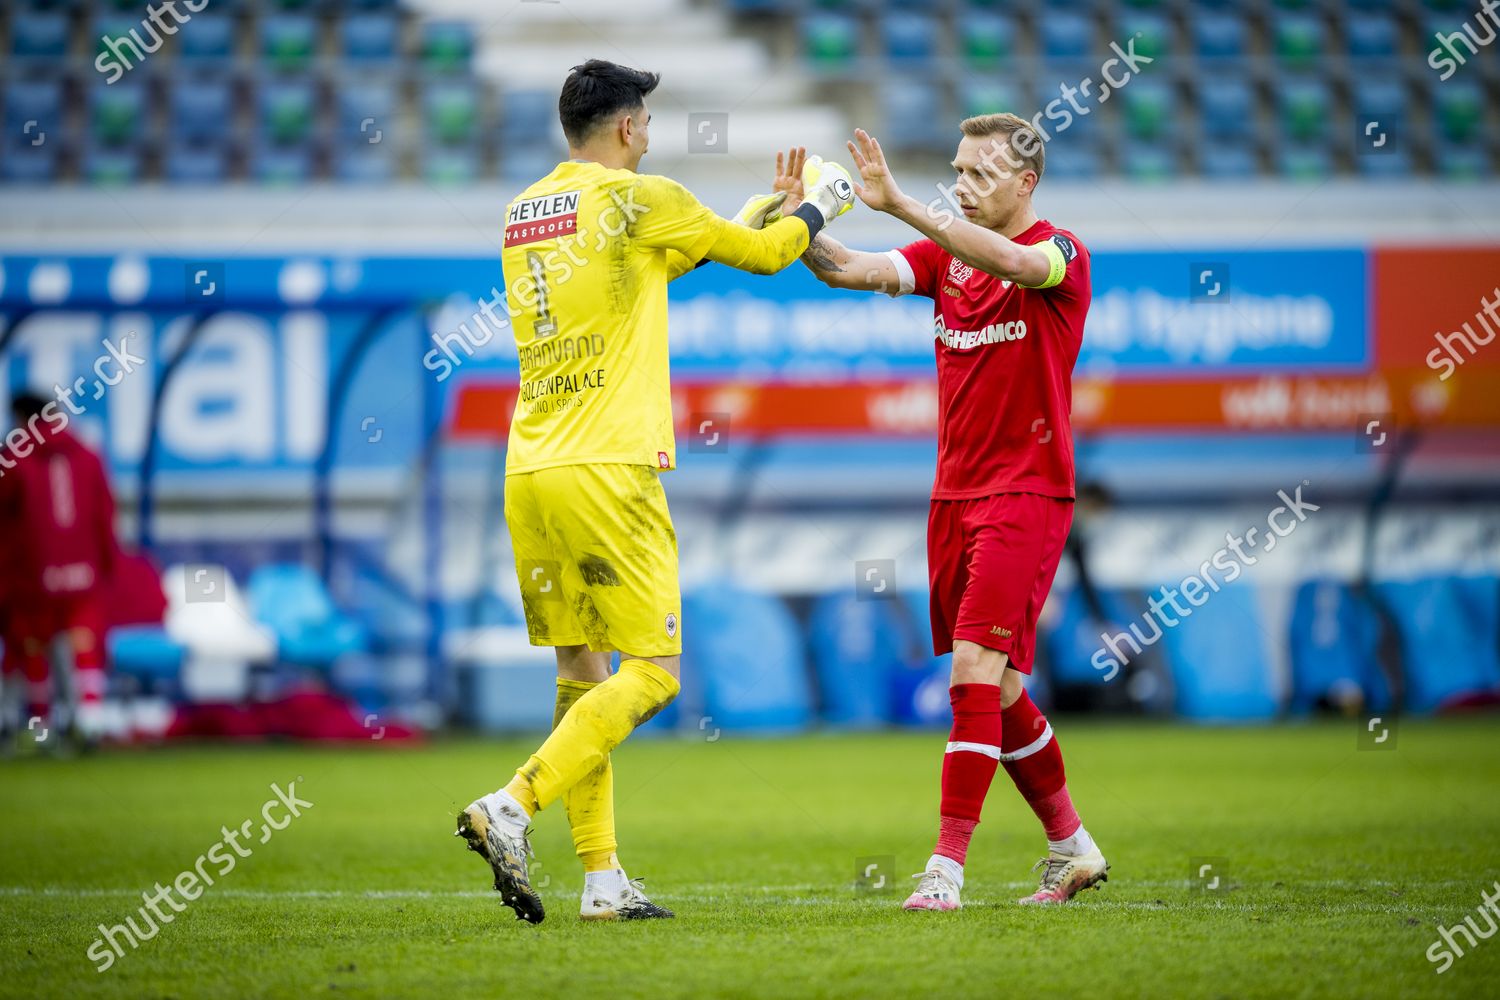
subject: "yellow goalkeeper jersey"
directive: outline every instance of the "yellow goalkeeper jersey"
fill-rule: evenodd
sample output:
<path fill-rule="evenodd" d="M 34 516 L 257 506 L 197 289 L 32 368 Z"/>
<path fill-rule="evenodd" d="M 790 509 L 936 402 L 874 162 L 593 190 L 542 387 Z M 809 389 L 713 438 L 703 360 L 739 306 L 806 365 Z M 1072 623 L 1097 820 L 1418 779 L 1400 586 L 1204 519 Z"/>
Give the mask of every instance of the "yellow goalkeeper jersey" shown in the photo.
<path fill-rule="evenodd" d="M 671 470 L 676 464 L 669 376 L 667 283 L 708 256 L 762 274 L 786 266 L 807 248 L 807 225 L 788 218 L 757 232 L 721 219 L 675 180 L 569 160 L 526 189 L 508 206 L 502 260 L 508 306 L 519 356 L 520 391 L 509 435 L 507 474 L 575 464 L 626 463 Z"/>

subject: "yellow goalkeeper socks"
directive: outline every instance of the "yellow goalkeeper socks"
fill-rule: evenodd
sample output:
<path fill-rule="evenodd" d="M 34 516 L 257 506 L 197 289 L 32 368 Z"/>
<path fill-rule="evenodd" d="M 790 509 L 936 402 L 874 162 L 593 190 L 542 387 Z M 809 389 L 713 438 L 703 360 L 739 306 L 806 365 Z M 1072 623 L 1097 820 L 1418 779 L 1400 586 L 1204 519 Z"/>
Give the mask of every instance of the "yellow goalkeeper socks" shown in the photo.
<path fill-rule="evenodd" d="M 610 758 L 606 756 L 602 764 L 588 773 L 562 795 L 577 854 L 584 864 L 585 873 L 618 869 L 613 796 L 613 772 Z M 558 678 L 553 730 L 560 725 L 567 712 L 582 695 L 597 686 L 598 682 Z"/>
<path fill-rule="evenodd" d="M 609 753 L 637 727 L 673 701 L 681 687 L 674 676 L 646 660 L 626 659 L 618 672 L 579 696 L 544 743 L 517 772 L 505 789 L 531 813 L 550 804 L 607 761 Z"/>

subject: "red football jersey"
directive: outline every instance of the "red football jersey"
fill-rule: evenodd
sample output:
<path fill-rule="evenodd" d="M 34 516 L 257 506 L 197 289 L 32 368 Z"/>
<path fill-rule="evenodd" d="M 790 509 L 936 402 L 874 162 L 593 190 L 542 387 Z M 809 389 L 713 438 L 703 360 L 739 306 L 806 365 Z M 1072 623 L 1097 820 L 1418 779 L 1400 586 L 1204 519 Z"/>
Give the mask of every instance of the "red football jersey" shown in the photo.
<path fill-rule="evenodd" d="M 1084 323 L 1091 299 L 1089 251 L 1072 235 L 1041 219 L 1013 241 L 1029 246 L 1053 239 L 1068 263 L 1063 281 L 1048 289 L 1024 288 L 966 265 L 931 240 L 920 240 L 890 253 L 902 276 L 901 294 L 913 292 L 935 299 L 935 344 L 939 397 L 938 459 L 932 499 L 953 500 L 1020 492 L 1063 498 L 1074 498 L 1074 468 L 1071 429 L 1071 376 L 1081 345 Z"/>

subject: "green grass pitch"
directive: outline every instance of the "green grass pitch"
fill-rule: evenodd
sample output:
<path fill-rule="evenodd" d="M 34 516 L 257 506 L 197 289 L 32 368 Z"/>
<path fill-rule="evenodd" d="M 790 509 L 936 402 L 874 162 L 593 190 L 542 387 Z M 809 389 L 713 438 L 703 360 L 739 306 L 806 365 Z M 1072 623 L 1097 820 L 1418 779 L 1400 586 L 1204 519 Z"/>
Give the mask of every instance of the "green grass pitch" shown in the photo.
<path fill-rule="evenodd" d="M 942 734 L 823 735 L 792 739 L 636 739 L 615 754 L 622 860 L 678 918 L 669 922 L 585 926 L 576 919 L 580 874 L 560 806 L 540 815 L 534 839 L 549 917 L 540 927 L 519 924 L 488 889 L 488 870 L 451 833 L 458 808 L 504 781 L 531 742 L 439 742 L 423 748 L 190 748 L 0 762 L 0 995 L 9 997 L 388 996 L 828 997 L 1037 995 L 1247 997 L 1493 996 L 1500 973 L 1500 937 L 1480 941 L 1441 975 L 1427 956 L 1441 926 L 1459 924 L 1500 877 L 1500 727 L 1490 720 L 1402 721 L 1395 750 L 1358 751 L 1354 723 L 1225 730 L 1059 720 L 1075 801 L 1113 866 L 1109 884 L 1060 909 L 1017 908 L 1043 844 L 1034 819 L 999 772 L 970 854 L 963 912 L 901 913 L 898 905 L 933 843 Z M 272 786 L 291 783 L 312 808 L 261 844 L 156 934 L 100 973 L 86 953 L 104 924 L 122 923 L 156 882 L 169 883 L 234 826 L 259 814 Z M 855 888 L 858 859 L 893 856 L 899 878 L 880 891 Z M 1191 876 L 1199 863 L 1216 864 L 1217 890 Z"/>

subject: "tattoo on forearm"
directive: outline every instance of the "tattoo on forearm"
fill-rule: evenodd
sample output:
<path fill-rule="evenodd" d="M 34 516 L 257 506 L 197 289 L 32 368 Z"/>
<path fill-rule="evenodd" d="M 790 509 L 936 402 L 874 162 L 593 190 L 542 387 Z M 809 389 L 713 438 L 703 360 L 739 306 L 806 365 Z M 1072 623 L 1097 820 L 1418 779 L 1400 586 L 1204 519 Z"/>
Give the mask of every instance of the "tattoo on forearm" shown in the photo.
<path fill-rule="evenodd" d="M 820 234 L 811 243 L 804 253 L 803 258 L 814 270 L 826 273 L 842 273 L 845 269 L 839 265 L 835 259 L 834 251 L 829 242 Z"/>

